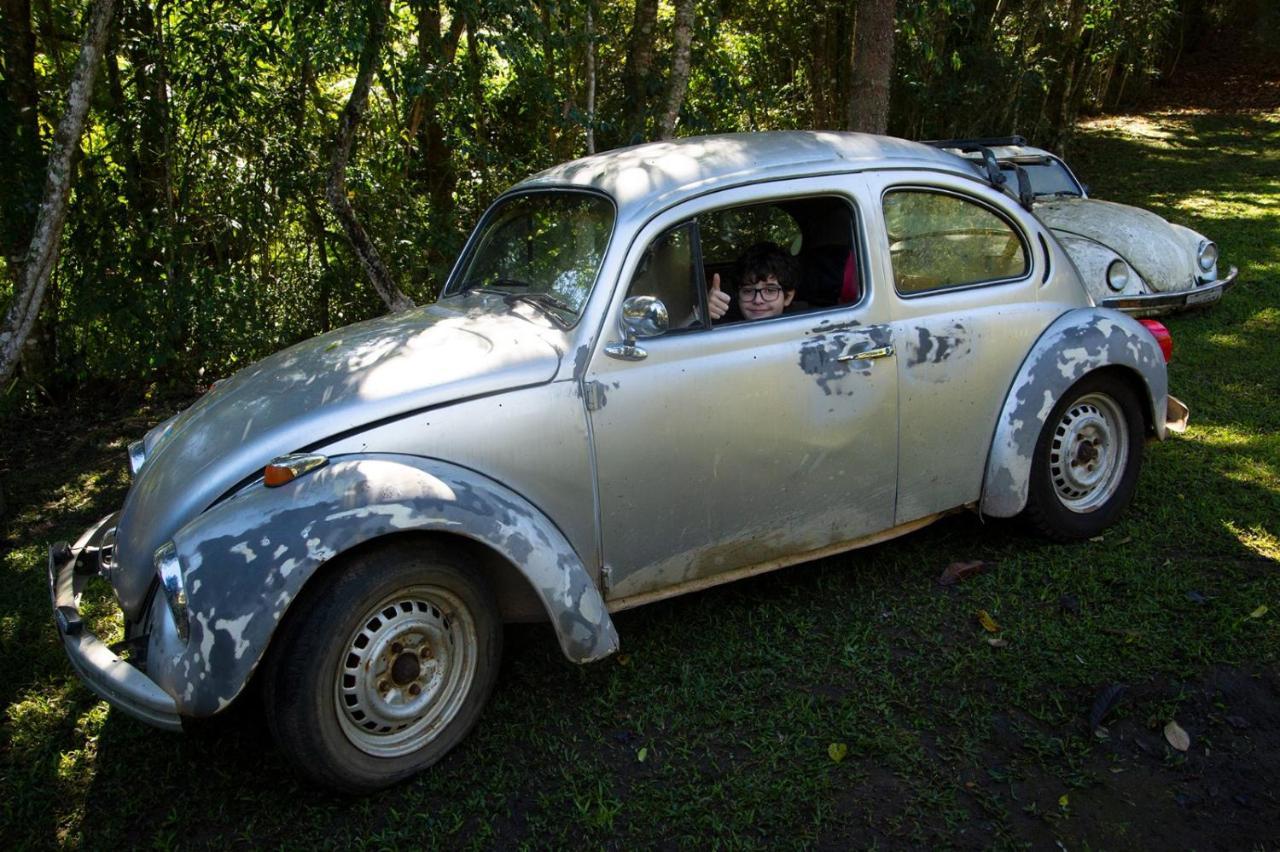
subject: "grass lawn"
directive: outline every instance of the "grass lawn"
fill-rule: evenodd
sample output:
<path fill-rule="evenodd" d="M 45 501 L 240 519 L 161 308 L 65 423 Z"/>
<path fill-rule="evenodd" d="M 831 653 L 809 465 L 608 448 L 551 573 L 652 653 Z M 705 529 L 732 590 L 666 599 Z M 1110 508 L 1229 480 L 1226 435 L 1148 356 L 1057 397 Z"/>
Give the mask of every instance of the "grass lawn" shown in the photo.
<path fill-rule="evenodd" d="M 124 445 L 165 412 L 64 412 L 12 426 L 0 458 L 9 502 L 0 541 L 0 845 L 133 846 L 303 845 L 308 846 L 907 846 L 1125 848 L 1272 846 L 1280 835 L 1280 471 L 1280 112 L 1176 113 L 1096 120 L 1077 139 L 1071 161 L 1098 197 L 1141 205 L 1213 236 L 1243 282 L 1210 312 L 1168 319 L 1176 343 L 1170 388 L 1192 408 L 1188 433 L 1148 450 L 1135 506 L 1105 537 L 1077 546 L 1048 545 L 1015 525 L 957 516 L 898 541 L 621 614 L 616 618 L 625 653 L 586 668 L 567 663 L 546 625 L 511 626 L 497 692 L 475 734 L 424 776 L 374 797 L 343 800 L 297 784 L 261 729 L 251 727 L 206 739 L 161 734 L 108 709 L 73 677 L 49 617 L 43 553 L 52 540 L 71 538 L 122 501 L 126 487 Z M 945 589 L 935 581 L 950 561 L 985 560 L 986 572 Z M 1125 689 L 1096 734 L 1087 722 L 1098 693 L 1119 684 Z M 1186 753 L 1169 748 L 1163 730 L 1173 720 L 1191 736 Z M 985 610 L 1001 627 L 995 646 L 975 615 Z M 101 599 L 89 606 L 107 620 Z"/>

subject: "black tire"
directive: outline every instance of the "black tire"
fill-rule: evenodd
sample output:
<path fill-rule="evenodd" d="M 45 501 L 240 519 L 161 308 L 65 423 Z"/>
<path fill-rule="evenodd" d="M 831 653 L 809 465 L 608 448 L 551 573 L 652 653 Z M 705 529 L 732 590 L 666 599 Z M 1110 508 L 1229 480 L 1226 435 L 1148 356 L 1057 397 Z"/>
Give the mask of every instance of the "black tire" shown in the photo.
<path fill-rule="evenodd" d="M 1116 521 L 1132 500 L 1141 466 L 1145 432 L 1141 404 L 1129 384 L 1115 374 L 1097 373 L 1086 376 L 1071 387 L 1050 413 L 1039 435 L 1031 467 L 1026 518 L 1045 536 L 1060 541 L 1084 539 L 1098 535 Z M 1089 481 L 1101 473 L 1096 483 Z"/>
<path fill-rule="evenodd" d="M 462 552 L 417 540 L 393 543 L 355 555 L 313 580 L 280 627 L 265 660 L 263 702 L 276 743 L 303 777 L 322 786 L 347 793 L 366 793 L 389 786 L 434 764 L 468 734 L 478 719 L 496 680 L 501 653 L 502 628 L 494 596 L 485 576 L 468 568 Z"/>

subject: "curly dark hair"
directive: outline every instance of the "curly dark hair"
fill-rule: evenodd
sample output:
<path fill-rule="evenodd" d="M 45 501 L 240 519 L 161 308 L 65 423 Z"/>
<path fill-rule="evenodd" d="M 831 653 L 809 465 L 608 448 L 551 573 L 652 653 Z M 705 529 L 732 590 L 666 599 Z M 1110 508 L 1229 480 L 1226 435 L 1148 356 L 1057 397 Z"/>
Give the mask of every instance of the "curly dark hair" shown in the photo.
<path fill-rule="evenodd" d="M 797 277 L 794 260 L 783 248 L 772 242 L 760 242 L 747 249 L 737 261 L 738 281 L 740 286 L 751 284 L 764 280 L 773 275 L 786 292 L 795 290 Z"/>

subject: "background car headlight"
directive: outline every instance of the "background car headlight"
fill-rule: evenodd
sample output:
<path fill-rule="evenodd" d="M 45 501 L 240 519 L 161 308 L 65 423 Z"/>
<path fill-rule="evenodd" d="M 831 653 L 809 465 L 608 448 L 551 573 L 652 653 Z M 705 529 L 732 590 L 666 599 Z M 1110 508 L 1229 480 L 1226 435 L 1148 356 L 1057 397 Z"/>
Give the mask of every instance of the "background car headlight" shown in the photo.
<path fill-rule="evenodd" d="M 1122 260 L 1117 259 L 1111 262 L 1107 269 L 1106 276 L 1106 280 L 1109 287 L 1114 291 L 1122 291 L 1128 284 L 1130 275 L 1128 265 Z"/>
<path fill-rule="evenodd" d="M 188 603 L 184 577 L 174 544 L 169 542 L 156 549 L 154 556 L 154 564 L 160 578 L 161 588 L 176 625 L 180 639 L 185 643 L 189 637 L 189 624 Z"/>
<path fill-rule="evenodd" d="M 1200 269 L 1204 272 L 1209 272 L 1215 265 L 1218 259 L 1218 250 L 1216 244 L 1210 241 L 1205 241 L 1199 245 L 1197 261 Z"/>

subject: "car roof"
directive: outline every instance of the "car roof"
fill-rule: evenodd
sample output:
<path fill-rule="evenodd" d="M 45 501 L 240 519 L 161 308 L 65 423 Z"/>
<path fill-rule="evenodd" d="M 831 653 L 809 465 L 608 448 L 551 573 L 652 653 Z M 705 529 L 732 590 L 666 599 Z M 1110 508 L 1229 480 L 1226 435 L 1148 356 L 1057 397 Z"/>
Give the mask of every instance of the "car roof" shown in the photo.
<path fill-rule="evenodd" d="M 612 150 L 559 165 L 534 175 L 514 187 L 511 191 L 566 186 L 592 189 L 606 193 L 632 214 L 665 205 L 678 196 L 696 194 L 738 184 L 782 178 L 879 168 L 930 169 L 973 178 L 973 171 L 951 154 L 923 144 L 885 136 L 831 131 L 775 131 L 688 137 Z"/>

